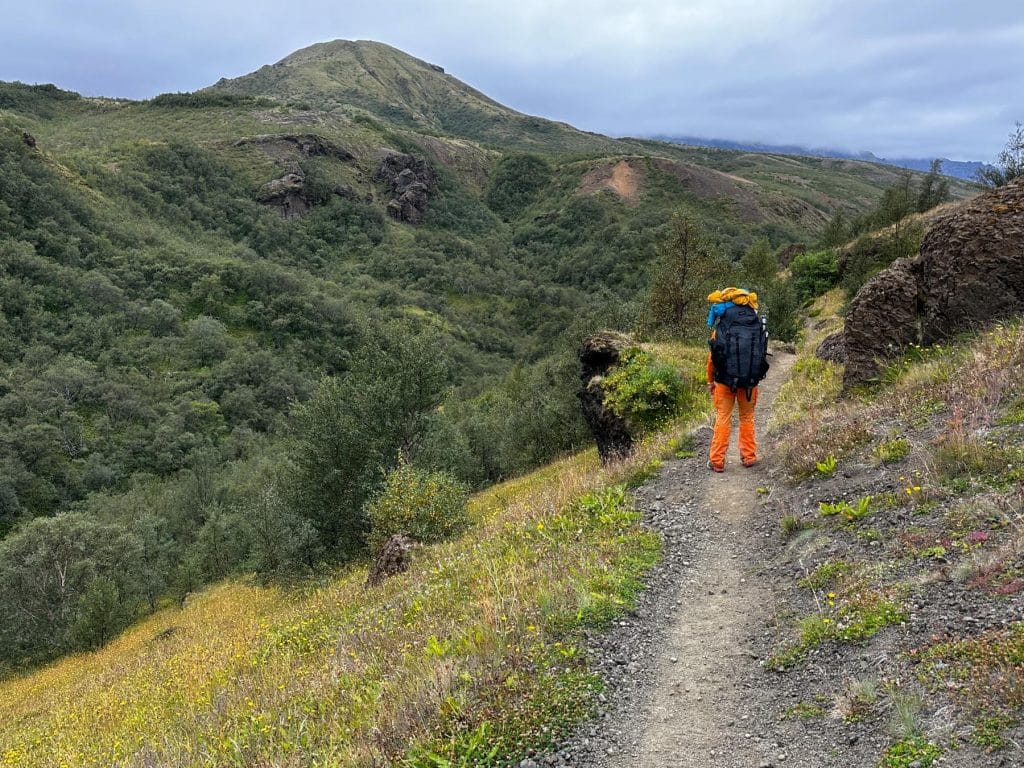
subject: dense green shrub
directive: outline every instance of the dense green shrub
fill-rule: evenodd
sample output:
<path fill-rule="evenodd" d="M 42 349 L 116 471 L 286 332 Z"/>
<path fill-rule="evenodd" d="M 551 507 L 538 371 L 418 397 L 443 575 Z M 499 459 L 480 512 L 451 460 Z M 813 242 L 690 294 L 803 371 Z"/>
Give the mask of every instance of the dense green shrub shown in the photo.
<path fill-rule="evenodd" d="M 778 280 L 764 295 L 761 305 L 761 310 L 767 317 L 769 334 L 772 338 L 789 342 L 795 341 L 800 330 L 801 318 L 799 313 L 800 301 L 792 280 Z"/>
<path fill-rule="evenodd" d="M 794 288 L 800 300 L 805 301 L 824 293 L 836 285 L 839 278 L 839 266 L 836 254 L 832 249 L 819 251 L 809 252 L 795 256 L 790 266 Z"/>
<path fill-rule="evenodd" d="M 370 526 L 369 544 L 372 552 L 377 552 L 391 536 L 404 533 L 420 543 L 433 543 L 448 539 L 466 529 L 471 524 L 467 511 L 468 489 L 444 473 L 426 471 L 402 462 L 388 476 L 381 491 L 367 504 L 366 513 Z"/>
<path fill-rule="evenodd" d="M 688 398 L 689 390 L 678 370 L 667 364 L 658 362 L 648 353 L 636 348 L 624 351 L 619 362 L 604 379 L 605 405 L 639 431 L 644 432 L 654 430 L 662 426 L 682 410 Z"/>
<path fill-rule="evenodd" d="M 506 221 L 517 217 L 526 208 L 534 202 L 546 186 L 551 182 L 552 169 L 548 162 L 538 156 L 530 154 L 517 154 L 504 157 L 496 167 L 486 194 L 486 204 Z"/>
<path fill-rule="evenodd" d="M 274 106 L 275 102 L 270 98 L 220 92 L 198 92 L 189 92 L 165 93 L 152 98 L 149 102 L 151 106 L 166 108 L 191 108 L 195 109 L 237 107 L 263 107 Z"/>
<path fill-rule="evenodd" d="M 364 509 L 365 502 L 381 486 L 381 471 L 394 467 L 400 450 L 414 444 L 425 428 L 430 415 L 442 401 L 448 384 L 449 368 L 436 334 L 414 332 L 408 324 L 394 323 L 369 339 L 352 358 L 349 371 L 341 377 L 325 379 L 315 397 L 295 411 L 296 437 L 292 454 L 296 467 L 291 483 L 291 504 L 315 528 L 320 546 L 342 560 L 357 555 L 364 549 L 369 528 Z"/>

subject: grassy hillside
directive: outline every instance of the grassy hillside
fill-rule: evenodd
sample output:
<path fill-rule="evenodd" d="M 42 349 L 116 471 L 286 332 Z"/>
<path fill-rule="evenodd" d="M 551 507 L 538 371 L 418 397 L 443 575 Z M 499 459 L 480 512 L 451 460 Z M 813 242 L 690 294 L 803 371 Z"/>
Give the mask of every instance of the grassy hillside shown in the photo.
<path fill-rule="evenodd" d="M 1019 322 L 1000 324 L 982 333 L 965 335 L 949 346 L 913 350 L 890 367 L 879 386 L 855 398 L 836 401 L 842 371 L 809 353 L 834 321 L 828 310 L 837 306 L 834 296 L 819 305 L 820 324 L 780 399 L 777 422 L 789 484 L 766 489 L 767 506 L 776 514 L 787 543 L 779 555 L 779 573 L 794 573 L 783 593 L 774 656 L 764 663 L 781 691 L 799 692 L 780 717 L 803 719 L 805 727 L 838 743 L 854 734 L 878 744 L 878 765 L 885 767 L 934 764 L 977 765 L 1009 765 L 1021 751 L 1024 666 L 1024 562 L 1024 412 L 1018 383 L 1024 366 L 1024 329 Z"/>
<path fill-rule="evenodd" d="M 389 124 L 423 133 L 459 136 L 509 149 L 552 151 L 614 151 L 615 142 L 607 137 L 581 132 L 565 124 L 525 115 L 502 105 L 447 74 L 439 66 L 424 62 L 386 45 L 370 41 L 337 40 L 304 48 L 276 63 L 239 78 L 219 81 L 203 93 L 223 93 L 274 98 L 334 115 L 352 117 L 361 111 Z"/>
<path fill-rule="evenodd" d="M 674 212 L 700 224 L 729 264 L 762 237 L 768 249 L 814 240 L 837 209 L 865 212 L 895 178 L 891 169 L 865 164 L 724 152 L 601 137 L 510 111 L 424 63 L 380 44 L 336 42 L 301 51 L 278 65 L 195 94 L 167 94 L 142 103 L 84 97 L 55 88 L 0 83 L 0 555 L 0 604 L 20 618 L 0 628 L 0 672 L 99 643 L 162 600 L 181 596 L 233 572 L 279 562 L 282 549 L 299 555 L 306 572 L 338 558 L 340 522 L 303 528 L 323 469 L 350 502 L 319 499 L 319 509 L 354 518 L 358 546 L 361 508 L 402 454 L 420 466 L 445 472 L 475 489 L 507 479 L 588 444 L 575 395 L 578 382 L 574 353 L 583 334 L 597 327 L 632 328 Z M 397 187 L 381 175 L 383 158 L 406 152 L 429 184 L 419 225 L 392 219 Z M 24 589 L 23 561 L 48 574 L 45 558 L 21 558 L 26 551 L 63 552 L 64 541 L 77 542 L 73 584 L 56 587 L 44 574 L 36 591 Z M 287 219 L 266 202 L 275 180 L 301 178 L 304 215 Z M 288 499 L 265 521 L 267 485 Z"/>
<path fill-rule="evenodd" d="M 521 478 L 493 487 L 471 500 L 474 528 L 453 542 L 422 549 L 409 572 L 365 591 L 366 568 L 358 565 L 291 590 L 229 580 L 191 598 L 181 607 L 166 607 L 94 653 L 75 655 L 35 673 L 0 683 L 0 764 L 7 766 L 280 765 L 284 766 L 409 765 L 487 765 L 549 744 L 588 711 L 600 687 L 581 655 L 583 629 L 603 626 L 629 606 L 646 568 L 660 556 L 657 537 L 639 527 L 622 484 L 649 471 L 658 455 L 674 449 L 684 424 L 649 441 L 625 463 L 603 470 L 592 451 L 569 457 Z M 681 363 L 691 378 L 702 376 L 703 350 L 676 346 L 659 351 Z"/>

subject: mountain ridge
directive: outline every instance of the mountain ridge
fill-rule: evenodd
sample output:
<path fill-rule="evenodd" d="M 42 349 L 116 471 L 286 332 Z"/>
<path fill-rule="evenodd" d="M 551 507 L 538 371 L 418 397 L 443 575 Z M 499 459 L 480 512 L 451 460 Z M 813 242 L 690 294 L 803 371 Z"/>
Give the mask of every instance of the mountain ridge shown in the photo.
<path fill-rule="evenodd" d="M 827 148 L 811 148 L 794 144 L 769 144 L 758 142 L 745 142 L 737 140 L 663 134 L 652 135 L 655 140 L 690 146 L 699 146 L 765 153 L 775 153 L 801 156 L 857 160 L 887 165 L 923 172 L 928 172 L 933 159 L 940 159 L 944 175 L 967 181 L 977 181 L 977 172 L 992 166 L 980 161 L 957 161 L 946 158 L 881 158 L 869 151 L 853 152 Z"/>

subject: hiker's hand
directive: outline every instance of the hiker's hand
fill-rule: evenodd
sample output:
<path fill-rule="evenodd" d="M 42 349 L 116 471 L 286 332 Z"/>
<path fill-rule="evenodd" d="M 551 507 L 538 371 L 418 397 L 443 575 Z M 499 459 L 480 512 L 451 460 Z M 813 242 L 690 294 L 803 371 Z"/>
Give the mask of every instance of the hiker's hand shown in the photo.
<path fill-rule="evenodd" d="M 714 382 L 710 382 L 707 386 L 709 395 L 713 396 L 715 388 L 715 384 Z"/>

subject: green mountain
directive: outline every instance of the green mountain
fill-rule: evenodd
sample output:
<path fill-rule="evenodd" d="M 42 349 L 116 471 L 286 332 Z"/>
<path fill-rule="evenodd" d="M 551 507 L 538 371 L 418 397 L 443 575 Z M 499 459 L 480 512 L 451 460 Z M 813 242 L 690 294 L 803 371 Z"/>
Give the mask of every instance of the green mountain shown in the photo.
<path fill-rule="evenodd" d="M 616 151 L 615 142 L 607 137 L 581 132 L 565 124 L 526 115 L 500 104 L 443 71 L 442 67 L 419 60 L 383 43 L 337 40 L 304 48 L 273 64 L 236 79 L 223 79 L 202 92 L 268 97 L 343 118 L 365 113 L 393 125 L 428 134 L 464 137 L 505 148 L 588 151 Z"/>
<path fill-rule="evenodd" d="M 424 62 L 381 44 L 337 41 L 307 48 L 272 66 L 193 94 L 166 94 L 144 102 L 88 98 L 47 86 L 0 83 L 0 543 L 12 563 L 22 534 L 57 541 L 67 517 L 47 527 L 55 513 L 77 512 L 73 539 L 122 543 L 77 572 L 82 580 L 56 597 L 60 625 L 36 621 L 38 605 L 23 603 L 22 573 L 0 571 L 0 608 L 26 620 L 0 626 L 0 660 L 18 664 L 83 646 L 84 595 L 117 627 L 163 599 L 240 568 L 259 568 L 254 515 L 268 513 L 267 480 L 292 493 L 311 492 L 318 466 L 349 494 L 332 504 L 355 514 L 401 451 L 422 465 L 444 470 L 475 487 L 517 474 L 587 442 L 574 394 L 577 376 L 571 351 L 589 327 L 632 325 L 674 212 L 689 216 L 734 261 L 761 237 L 777 248 L 814 241 L 839 209 L 854 217 L 869 210 L 899 177 L 892 168 L 857 162 L 724 151 L 601 137 L 505 108 Z M 282 541 L 322 540 L 334 525 L 305 530 L 287 499 L 273 509 Z M 338 450 L 326 464 L 318 464 L 317 446 Z"/>

